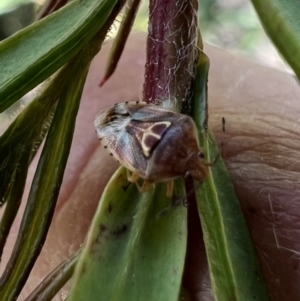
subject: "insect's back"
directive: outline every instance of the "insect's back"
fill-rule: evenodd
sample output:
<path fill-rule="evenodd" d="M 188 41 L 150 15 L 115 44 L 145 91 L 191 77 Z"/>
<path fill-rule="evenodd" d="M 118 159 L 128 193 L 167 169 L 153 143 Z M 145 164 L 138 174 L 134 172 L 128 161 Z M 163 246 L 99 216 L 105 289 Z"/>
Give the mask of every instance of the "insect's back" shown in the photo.
<path fill-rule="evenodd" d="M 103 111 L 98 115 L 95 121 L 96 131 L 103 145 L 119 163 L 149 182 L 154 182 L 167 180 L 182 176 L 188 171 L 187 166 L 191 166 L 192 156 L 197 156 L 199 149 L 196 127 L 192 119 L 188 116 L 161 108 L 157 106 L 138 102 L 136 103 L 131 102 L 118 104 L 113 107 Z"/>
<path fill-rule="evenodd" d="M 177 119 L 176 123 L 173 123 L 164 134 L 162 138 L 157 145 L 148 161 L 145 175 L 145 179 L 152 182 L 165 180 L 175 178 L 180 176 L 184 176 L 187 171 L 187 162 L 192 154 L 197 154 L 199 151 L 199 145 L 197 137 L 195 125 L 192 119 L 188 116 L 182 115 L 180 113 L 181 117 Z"/>

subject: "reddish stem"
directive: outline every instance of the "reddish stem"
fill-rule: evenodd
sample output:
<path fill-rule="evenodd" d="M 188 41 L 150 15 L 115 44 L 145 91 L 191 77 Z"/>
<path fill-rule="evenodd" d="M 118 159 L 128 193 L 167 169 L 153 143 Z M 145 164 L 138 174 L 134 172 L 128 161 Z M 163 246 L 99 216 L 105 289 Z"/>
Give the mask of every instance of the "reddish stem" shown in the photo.
<path fill-rule="evenodd" d="M 57 10 L 65 5 L 68 1 L 69 0 L 48 0 L 43 6 L 40 12 L 39 11 L 38 19 L 41 19 Z"/>
<path fill-rule="evenodd" d="M 147 61 L 145 69 L 144 100 L 149 103 L 156 103 L 168 99 L 174 102 L 187 103 L 191 96 L 191 86 L 195 73 L 195 62 L 198 56 L 197 45 L 197 12 L 198 4 L 196 0 L 150 0 L 149 17 L 149 25 L 147 47 Z"/>

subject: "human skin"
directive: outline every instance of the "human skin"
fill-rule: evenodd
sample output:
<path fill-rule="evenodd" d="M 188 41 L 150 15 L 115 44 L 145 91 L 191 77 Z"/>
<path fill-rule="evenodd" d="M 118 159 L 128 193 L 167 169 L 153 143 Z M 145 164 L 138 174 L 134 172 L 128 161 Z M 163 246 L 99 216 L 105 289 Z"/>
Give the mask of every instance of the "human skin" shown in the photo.
<path fill-rule="evenodd" d="M 213 131 L 220 146 L 220 151 L 229 171 L 257 252 L 272 300 L 300 300 L 299 280 L 300 234 L 300 183 L 299 179 L 300 163 L 299 122 L 300 100 L 300 90 L 297 82 L 291 75 L 261 66 L 255 63 L 206 45 L 205 50 L 211 61 L 208 90 L 209 94 L 209 124 Z M 64 259 L 78 248 L 82 243 L 104 187 L 117 167 L 115 162 L 101 146 L 95 134 L 93 123 L 96 114 L 102 109 L 119 102 L 139 100 L 142 90 L 145 56 L 145 34 L 134 34 L 130 38 L 116 72 L 102 88 L 98 87 L 102 75 L 109 48 L 109 43 L 104 46 L 100 53 L 94 60 L 90 69 L 77 119 L 73 142 L 55 214 L 46 243 L 27 284 L 18 300 L 23 300 L 39 281 Z M 191 213 L 189 228 L 194 238 L 189 240 L 189 245 L 184 283 L 191 295 L 191 300 L 212 300 L 206 258 L 197 215 Z M 4 261 L 12 247 L 22 215 L 18 215 L 7 246 Z M 36 159 L 30 168 L 24 199 L 28 194 L 36 163 Z M 226 120 L 226 128 L 223 134 L 221 120 L 223 116 Z M 61 300 L 61 294 L 54 300 Z"/>

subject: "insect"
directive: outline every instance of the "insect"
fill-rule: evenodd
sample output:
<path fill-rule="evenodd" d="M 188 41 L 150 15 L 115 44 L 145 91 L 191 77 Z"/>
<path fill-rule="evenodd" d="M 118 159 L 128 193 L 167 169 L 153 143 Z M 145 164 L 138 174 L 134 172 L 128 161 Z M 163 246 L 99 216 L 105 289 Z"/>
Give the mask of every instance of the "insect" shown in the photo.
<path fill-rule="evenodd" d="M 166 181 L 168 182 L 167 189 L 167 196 L 171 197 L 173 194 L 174 179 L 180 177 L 189 175 L 196 179 L 201 180 L 205 179 L 208 173 L 208 167 L 212 164 L 204 162 L 204 156 L 200 148 L 195 124 L 189 116 L 167 110 L 158 106 L 146 104 L 145 102 L 127 102 L 116 104 L 111 108 L 101 111 L 97 116 L 94 123 L 97 134 L 102 144 L 119 163 L 126 167 L 128 180 L 137 185 L 139 191 L 143 192 L 147 190 L 152 183 Z M 145 180 L 141 186 L 137 183 L 139 178 Z"/>

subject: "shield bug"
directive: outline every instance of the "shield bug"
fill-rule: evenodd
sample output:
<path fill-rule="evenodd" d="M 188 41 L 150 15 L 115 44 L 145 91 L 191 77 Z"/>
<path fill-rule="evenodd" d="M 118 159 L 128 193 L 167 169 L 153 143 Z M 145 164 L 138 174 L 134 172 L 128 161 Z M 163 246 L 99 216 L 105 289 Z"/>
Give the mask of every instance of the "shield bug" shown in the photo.
<path fill-rule="evenodd" d="M 173 180 L 178 177 L 190 175 L 195 179 L 202 180 L 206 178 L 210 164 L 204 162 L 204 156 L 200 148 L 195 124 L 189 116 L 174 112 L 155 105 L 150 105 L 143 102 L 128 102 L 115 104 L 114 107 L 101 111 L 96 118 L 94 124 L 96 128 L 96 132 L 102 144 L 119 163 L 127 168 L 128 181 L 135 183 L 140 191 L 146 191 L 151 183 L 157 182 L 168 181 L 167 195 L 171 197 L 173 193 Z M 137 182 L 140 177 L 144 180 L 143 185 L 139 186 Z"/>

